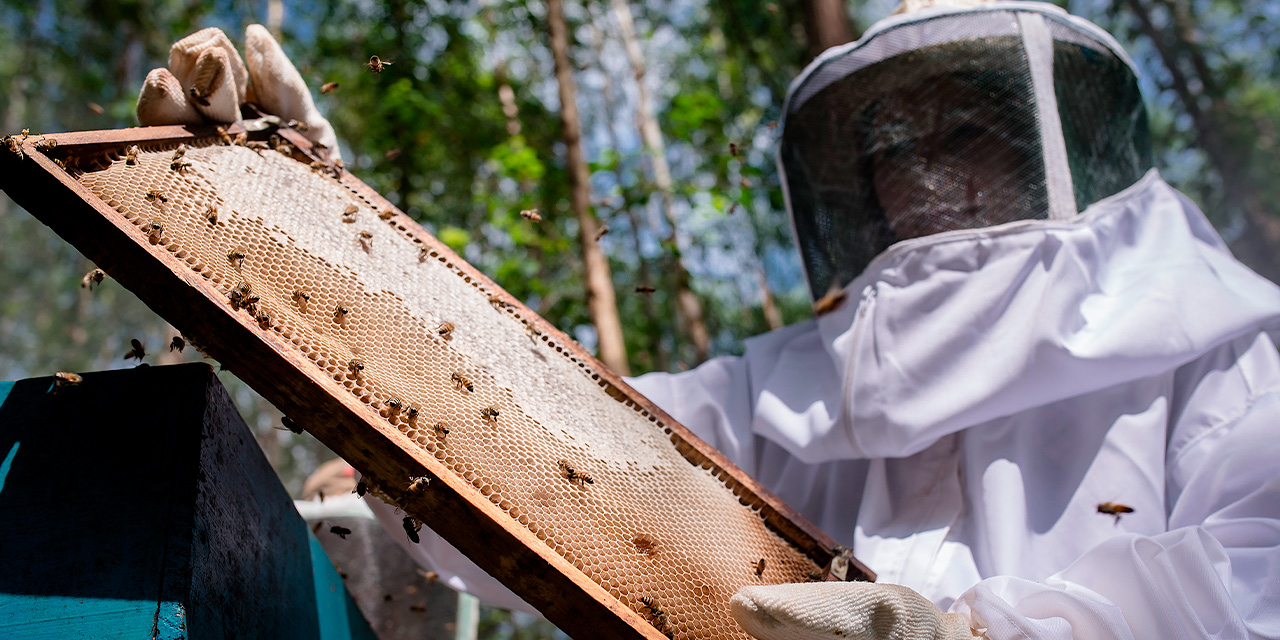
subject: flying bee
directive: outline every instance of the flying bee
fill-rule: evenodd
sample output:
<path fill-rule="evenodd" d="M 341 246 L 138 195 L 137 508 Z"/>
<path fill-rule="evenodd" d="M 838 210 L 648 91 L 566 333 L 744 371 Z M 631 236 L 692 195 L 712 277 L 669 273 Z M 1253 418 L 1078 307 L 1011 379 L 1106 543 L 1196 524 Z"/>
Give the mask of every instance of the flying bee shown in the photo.
<path fill-rule="evenodd" d="M 419 604 L 413 604 L 415 605 L 410 605 L 409 610 L 417 614 L 422 614 L 426 612 L 426 608 L 425 605 Z"/>
<path fill-rule="evenodd" d="M 95 285 L 101 283 L 104 279 L 106 275 L 105 272 L 100 269 L 95 268 L 86 273 L 83 277 L 81 283 L 82 288 L 87 288 L 92 291 Z"/>
<path fill-rule="evenodd" d="M 40 151 L 45 152 L 51 151 L 57 147 L 57 141 L 53 139 L 45 137 L 43 137 L 35 144 L 35 148 Z"/>
<path fill-rule="evenodd" d="M 452 333 L 455 329 L 455 325 L 451 322 L 443 322 L 437 327 L 436 332 L 443 338 L 447 340 L 451 338 Z"/>
<path fill-rule="evenodd" d="M 348 528 L 337 525 L 330 526 L 330 532 L 345 540 L 347 535 L 351 534 L 353 532 Z"/>
<path fill-rule="evenodd" d="M 227 258 L 231 265 L 237 269 L 241 268 L 246 257 L 246 249 L 242 246 L 237 247 L 227 254 Z"/>
<path fill-rule="evenodd" d="M 419 571 L 419 574 L 428 582 L 436 582 L 439 578 L 439 574 L 433 571 L 429 571 L 425 572 Z"/>
<path fill-rule="evenodd" d="M 736 144 L 730 141 L 729 146 L 729 150 L 732 157 L 737 157 L 738 153 L 738 148 Z"/>
<path fill-rule="evenodd" d="M 335 309 L 334 317 L 334 321 L 340 324 L 345 324 L 346 319 L 349 314 L 348 308 L 339 304 Z"/>
<path fill-rule="evenodd" d="M 430 478 L 425 476 L 421 476 L 417 477 L 411 477 L 408 486 L 408 491 L 415 494 L 420 494 L 425 493 L 430 481 Z"/>
<path fill-rule="evenodd" d="M 762 577 L 766 567 L 766 562 L 765 558 L 761 558 L 755 566 L 755 575 L 758 577 Z"/>
<path fill-rule="evenodd" d="M 1123 514 L 1133 513 L 1135 510 L 1131 507 L 1122 504 L 1110 502 L 1105 502 L 1100 504 L 1096 508 L 1098 513 L 1114 516 L 1116 525 L 1118 525 L 1120 519 Z"/>
<path fill-rule="evenodd" d="M 379 74 L 386 68 L 394 63 L 380 59 L 377 55 L 371 56 L 367 65 L 368 69 L 375 74 Z"/>
<path fill-rule="evenodd" d="M 186 340 L 180 335 L 172 337 L 169 347 L 170 352 L 176 350 L 180 353 L 184 351 L 186 344 Z"/>
<path fill-rule="evenodd" d="M 360 372 L 364 370 L 365 366 L 361 360 L 357 359 L 354 359 L 348 362 L 348 368 L 352 373 L 354 375 L 358 376 Z"/>
<path fill-rule="evenodd" d="M 497 422 L 499 416 L 499 412 L 497 408 L 493 406 L 488 406 L 481 411 L 481 415 L 484 420 L 495 423 Z"/>
<path fill-rule="evenodd" d="M 148 238 L 152 244 L 156 244 L 161 239 L 163 232 L 163 225 L 160 220 L 153 219 L 143 227 L 147 234 Z"/>
<path fill-rule="evenodd" d="M 382 220 L 387 221 L 394 217 L 395 213 L 390 209 L 384 209 L 378 213 L 378 217 Z"/>
<path fill-rule="evenodd" d="M 727 211 L 727 215 L 732 215 L 736 210 L 738 206 L 738 202 L 731 202 L 729 209 Z"/>
<path fill-rule="evenodd" d="M 124 353 L 123 359 L 135 359 L 140 363 L 146 355 L 146 351 L 144 345 L 137 339 L 135 338 L 131 340 L 131 350 L 125 354 Z"/>
<path fill-rule="evenodd" d="M 436 422 L 433 426 L 433 430 L 436 434 L 442 438 L 450 432 L 450 430 L 447 425 L 443 422 Z"/>
<path fill-rule="evenodd" d="M 594 238 L 595 242 L 599 242 L 601 238 L 609 233 L 610 229 L 608 225 L 604 223 L 597 231 Z"/>
<path fill-rule="evenodd" d="M 466 389 L 469 392 L 474 392 L 474 387 L 472 381 L 461 373 L 456 372 L 452 374 L 451 379 L 458 390 Z"/>
<path fill-rule="evenodd" d="M 321 85 L 320 89 L 320 93 L 326 95 L 330 93 L 340 87 L 339 83 L 330 81 L 332 82 L 327 82 Z"/>
<path fill-rule="evenodd" d="M 358 240 L 363 250 L 367 253 L 371 253 L 372 239 L 372 233 L 366 230 L 361 230 L 357 236 Z"/>
<path fill-rule="evenodd" d="M 211 204 L 206 204 L 205 216 L 208 222 L 213 225 L 216 225 L 218 221 L 218 210 L 216 206 Z"/>
<path fill-rule="evenodd" d="M 813 307 L 815 315 L 823 315 L 839 308 L 844 302 L 847 296 L 844 291 L 833 285 L 829 291 L 814 303 Z"/>
<path fill-rule="evenodd" d="M 283 427 L 289 431 L 296 434 L 300 434 L 304 431 L 297 423 L 287 416 L 282 416 L 281 421 Z"/>
<path fill-rule="evenodd" d="M 536 223 L 541 222 L 542 218 L 537 208 L 520 211 L 520 216 L 525 219 Z"/>
<path fill-rule="evenodd" d="M 149 189 L 144 196 L 148 201 L 154 202 L 158 201 L 167 203 L 169 200 L 166 194 L 161 189 Z"/>
<path fill-rule="evenodd" d="M 646 285 L 640 285 L 635 287 L 635 292 L 648 295 L 656 292 L 656 288 L 652 286 Z"/>
<path fill-rule="evenodd" d="M 402 520 L 403 527 L 409 539 L 416 544 L 420 543 L 420 538 L 418 533 L 421 528 L 422 524 L 411 516 L 407 516 Z"/>
<path fill-rule="evenodd" d="M 742 176 L 739 181 L 740 186 L 744 189 L 748 189 L 752 188 L 752 184 L 750 180 Z"/>
<path fill-rule="evenodd" d="M 82 376 L 75 373 L 64 371 L 59 371 L 54 374 L 54 382 L 55 392 L 62 389 L 79 385 L 83 380 Z"/>

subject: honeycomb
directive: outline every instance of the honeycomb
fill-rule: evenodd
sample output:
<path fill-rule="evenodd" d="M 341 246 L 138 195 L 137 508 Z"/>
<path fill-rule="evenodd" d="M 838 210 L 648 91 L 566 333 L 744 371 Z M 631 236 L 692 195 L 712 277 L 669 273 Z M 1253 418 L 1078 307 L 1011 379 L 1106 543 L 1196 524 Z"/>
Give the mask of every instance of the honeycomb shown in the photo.
<path fill-rule="evenodd" d="M 455 258 L 421 242 L 422 230 L 398 212 L 383 211 L 328 172 L 268 149 L 221 144 L 216 138 L 195 142 L 176 165 L 173 145 L 144 147 L 131 164 L 125 154 L 113 155 L 79 177 L 81 183 L 136 226 L 140 239 L 163 248 L 222 293 L 235 313 L 249 313 L 263 330 L 276 333 L 340 385 L 374 409 L 404 437 L 434 457 L 607 592 L 673 638 L 747 638 L 728 613 L 728 599 L 742 585 L 806 581 L 819 570 L 812 560 L 768 526 L 753 500 L 735 494 L 736 484 L 709 463 L 694 465 L 678 452 L 672 430 L 639 404 L 609 395 L 599 374 L 553 337 L 535 330 L 530 312 L 502 303 L 497 290 L 460 270 Z"/>

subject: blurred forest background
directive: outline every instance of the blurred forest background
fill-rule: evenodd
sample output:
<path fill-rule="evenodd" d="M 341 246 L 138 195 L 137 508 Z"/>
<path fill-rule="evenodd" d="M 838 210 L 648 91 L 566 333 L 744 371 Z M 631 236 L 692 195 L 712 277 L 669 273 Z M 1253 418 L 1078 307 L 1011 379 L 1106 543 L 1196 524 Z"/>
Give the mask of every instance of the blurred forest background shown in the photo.
<path fill-rule="evenodd" d="M 220 26 L 239 45 L 246 24 L 263 23 L 276 34 L 336 128 L 348 167 L 506 289 L 622 372 L 676 371 L 718 355 L 741 353 L 743 339 L 812 315 L 774 166 L 780 111 L 790 81 L 818 51 L 849 40 L 894 9 L 898 0 L 459 0 L 368 0 L 325 3 L 312 0 L 36 0 L 4 0 L 0 5 L 0 128 L 5 133 L 102 129 L 135 126 L 134 101 L 147 71 L 166 64 L 169 44 L 201 27 Z M 1075 0 L 1057 3 L 1115 34 L 1141 68 L 1160 168 L 1167 179 L 1201 205 L 1240 259 L 1274 281 L 1280 281 L 1280 1 L 1206 0 Z M 0 194 L 0 380 L 122 367 L 130 338 L 142 338 L 157 365 L 200 357 L 164 351 L 175 330 L 110 279 L 92 294 L 78 284 L 93 264 Z M 280 413 L 225 371 L 222 377 L 284 483 L 296 496 L 307 473 L 333 454 L 310 437 L 279 430 Z M 490 618 L 489 637 L 535 637 L 539 626 Z M 378 76 L 363 65 L 373 53 L 395 63 Z M 536 207 L 544 220 L 533 224 L 518 213 Z M 561 109 L 571 83 L 576 109 Z M 322 96 L 317 89 L 328 81 L 339 88 Z M 588 306 L 587 283 L 593 283 L 595 306 Z M 637 286 L 656 287 L 653 295 L 636 294 Z M 595 244 L 599 224 L 609 231 Z"/>

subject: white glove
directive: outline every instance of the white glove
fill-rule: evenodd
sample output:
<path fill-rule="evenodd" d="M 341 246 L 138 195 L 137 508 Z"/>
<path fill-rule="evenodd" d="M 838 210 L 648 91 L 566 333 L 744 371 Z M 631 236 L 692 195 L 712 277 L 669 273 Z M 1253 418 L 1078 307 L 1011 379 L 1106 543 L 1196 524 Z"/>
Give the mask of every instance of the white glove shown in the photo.
<path fill-rule="evenodd" d="M 761 640 L 971 640 L 985 636 L 970 628 L 969 621 L 962 615 L 945 613 L 913 589 L 897 585 L 860 582 L 820 582 L 813 583 L 742 587 L 730 600 L 731 612 L 736 621 L 751 635 Z"/>
<path fill-rule="evenodd" d="M 141 125 L 199 124 L 206 122 L 232 123 L 240 120 L 240 104 L 252 101 L 265 111 L 286 120 L 295 120 L 306 125 L 298 129 L 309 139 L 327 146 L 331 157 L 338 157 L 335 134 L 331 125 L 316 109 L 311 95 L 300 75 L 276 41 L 264 27 L 254 24 L 246 27 L 245 40 L 247 66 L 225 34 L 219 28 L 206 28 L 178 41 L 171 47 L 168 68 L 154 69 L 148 74 L 138 98 L 137 113 Z"/>

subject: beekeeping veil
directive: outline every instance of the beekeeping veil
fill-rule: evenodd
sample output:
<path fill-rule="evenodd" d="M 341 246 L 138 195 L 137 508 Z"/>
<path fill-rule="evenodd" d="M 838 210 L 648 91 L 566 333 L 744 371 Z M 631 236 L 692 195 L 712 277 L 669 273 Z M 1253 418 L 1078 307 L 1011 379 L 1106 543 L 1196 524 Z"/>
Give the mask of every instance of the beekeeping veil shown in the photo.
<path fill-rule="evenodd" d="M 787 204 L 814 298 L 855 278 L 882 250 L 899 241 L 957 229 L 974 229 L 1024 219 L 1065 219 L 1136 182 L 1152 165 L 1147 119 L 1131 60 L 1108 33 L 1051 5 L 1031 2 L 993 2 L 970 7 L 936 7 L 893 16 L 872 27 L 859 41 L 826 51 L 797 78 L 787 94 L 779 159 Z"/>

